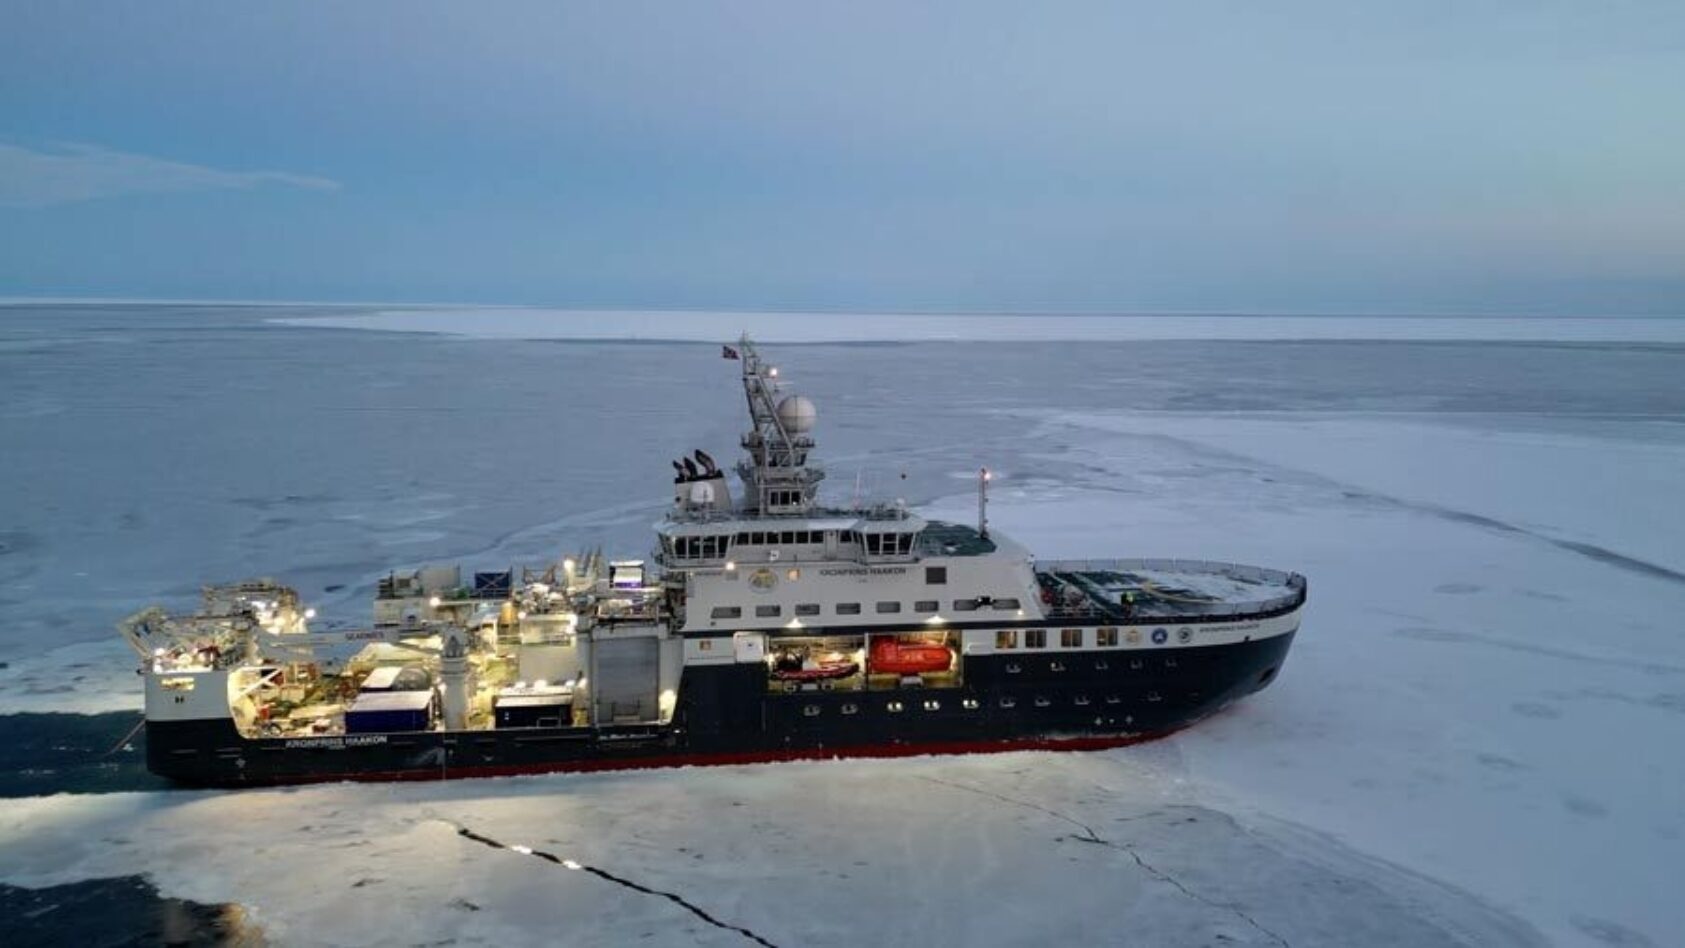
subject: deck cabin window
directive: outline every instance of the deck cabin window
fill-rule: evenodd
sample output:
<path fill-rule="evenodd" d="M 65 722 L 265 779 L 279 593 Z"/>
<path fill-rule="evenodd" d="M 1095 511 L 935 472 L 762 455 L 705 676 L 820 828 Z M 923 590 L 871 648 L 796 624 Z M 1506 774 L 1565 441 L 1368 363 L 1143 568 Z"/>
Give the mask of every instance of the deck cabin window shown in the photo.
<path fill-rule="evenodd" d="M 1046 629 L 1029 629 L 1025 631 L 1025 648 L 1038 649 L 1046 647 Z"/>
<path fill-rule="evenodd" d="M 1083 630 L 1079 629 L 1063 629 L 1061 633 L 1061 646 L 1065 648 L 1080 648 L 1083 644 Z"/>
<path fill-rule="evenodd" d="M 865 552 L 869 555 L 905 555 L 911 552 L 914 534 L 868 533 L 864 534 Z"/>
<path fill-rule="evenodd" d="M 729 535 L 709 535 L 707 536 L 680 536 L 673 540 L 672 549 L 677 557 L 685 559 L 714 559 L 723 558 L 726 554 L 730 539 Z"/>
<path fill-rule="evenodd" d="M 939 566 L 926 567 L 926 585 L 943 585 L 947 583 L 947 568 Z"/>
<path fill-rule="evenodd" d="M 996 636 L 995 649 L 1015 649 L 1018 645 L 1018 634 L 1016 630 L 998 630 Z"/>
<path fill-rule="evenodd" d="M 880 601 L 876 603 L 876 612 L 879 614 L 891 614 L 900 613 L 903 605 L 897 601 Z"/>
<path fill-rule="evenodd" d="M 917 613 L 929 614 L 938 612 L 940 603 L 936 600 L 921 600 L 914 602 L 913 611 Z"/>
<path fill-rule="evenodd" d="M 843 602 L 835 604 L 835 611 L 837 615 L 861 615 L 861 604 L 856 602 Z"/>
<path fill-rule="evenodd" d="M 816 616 L 820 614 L 820 606 L 816 603 L 798 603 L 795 607 L 795 614 L 798 616 Z"/>
<path fill-rule="evenodd" d="M 1097 630 L 1097 644 L 1102 647 L 1115 647 L 1118 643 L 1118 630 L 1114 627 L 1104 627 Z"/>
<path fill-rule="evenodd" d="M 997 611 L 1015 611 L 1021 609 L 1021 603 L 1019 599 L 1015 598 L 997 598 L 992 601 L 992 608 Z"/>
<path fill-rule="evenodd" d="M 711 611 L 710 617 L 713 619 L 734 619 L 741 618 L 742 614 L 742 607 L 734 606 L 715 606 Z"/>
<path fill-rule="evenodd" d="M 952 604 L 954 611 L 959 612 L 969 612 L 978 610 L 978 601 L 972 598 L 954 600 Z"/>
<path fill-rule="evenodd" d="M 764 604 L 755 606 L 755 616 L 761 618 L 774 618 L 781 616 L 781 606 L 776 604 Z"/>

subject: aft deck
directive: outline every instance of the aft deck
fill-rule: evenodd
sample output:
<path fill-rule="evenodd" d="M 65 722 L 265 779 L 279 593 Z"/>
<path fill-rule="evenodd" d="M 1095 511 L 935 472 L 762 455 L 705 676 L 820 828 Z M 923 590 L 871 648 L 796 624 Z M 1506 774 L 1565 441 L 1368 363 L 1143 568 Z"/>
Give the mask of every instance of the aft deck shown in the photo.
<path fill-rule="evenodd" d="M 1177 620 L 1224 618 L 1280 612 L 1303 603 L 1306 593 L 1306 580 L 1299 574 L 1236 564 L 1191 560 L 1138 559 L 1085 561 L 1047 561 L 1036 564 L 1036 575 L 1050 617 L 1125 622 L 1156 619 Z"/>

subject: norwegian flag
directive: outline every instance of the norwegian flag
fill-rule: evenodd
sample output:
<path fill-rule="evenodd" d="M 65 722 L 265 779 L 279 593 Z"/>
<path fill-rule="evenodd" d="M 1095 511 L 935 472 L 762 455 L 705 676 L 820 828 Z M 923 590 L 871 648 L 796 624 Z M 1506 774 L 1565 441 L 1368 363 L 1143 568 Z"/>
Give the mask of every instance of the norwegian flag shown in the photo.
<path fill-rule="evenodd" d="M 729 360 L 738 360 L 740 357 L 738 351 L 734 348 L 730 346 L 722 345 L 722 357 Z"/>

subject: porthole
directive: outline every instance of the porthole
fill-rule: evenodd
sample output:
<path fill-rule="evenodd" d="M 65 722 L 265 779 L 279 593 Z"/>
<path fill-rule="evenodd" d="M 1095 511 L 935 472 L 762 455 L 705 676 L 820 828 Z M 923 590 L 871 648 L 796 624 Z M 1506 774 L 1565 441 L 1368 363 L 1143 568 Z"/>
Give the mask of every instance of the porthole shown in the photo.
<path fill-rule="evenodd" d="M 980 706 L 979 702 L 975 699 L 971 698 L 966 698 L 962 700 L 962 707 L 968 710 L 977 710 Z"/>
<path fill-rule="evenodd" d="M 853 703 L 846 703 L 841 706 L 840 710 L 843 715 L 855 715 L 858 711 L 858 706 Z"/>
<path fill-rule="evenodd" d="M 1074 700 L 1074 704 L 1080 707 L 1090 705 L 1090 699 L 1085 695 L 1077 695 Z"/>
<path fill-rule="evenodd" d="M 1164 667 L 1169 668 L 1174 668 L 1178 667 L 1178 660 L 1172 657 L 1168 657 L 1164 659 Z"/>
<path fill-rule="evenodd" d="M 1010 709 L 1016 707 L 1016 699 L 1013 697 L 1007 696 L 999 698 L 999 706 L 1004 709 Z"/>
<path fill-rule="evenodd" d="M 1021 666 L 1016 663 L 1008 663 L 1005 667 L 1006 674 L 1017 674 L 1021 672 Z"/>
<path fill-rule="evenodd" d="M 1116 695 L 1110 695 L 1106 697 L 1105 702 L 1108 705 L 1117 705 L 1121 703 L 1120 697 Z"/>
<path fill-rule="evenodd" d="M 923 701 L 923 707 L 925 711 L 930 712 L 938 711 L 940 708 L 940 703 L 938 700 L 931 699 Z"/>
<path fill-rule="evenodd" d="M 1049 667 L 1051 672 L 1061 672 L 1065 671 L 1065 667 L 1063 663 L 1059 661 L 1052 661 Z"/>
<path fill-rule="evenodd" d="M 813 704 L 809 704 L 803 707 L 803 716 L 810 717 L 816 717 L 820 715 L 821 709 L 819 705 Z"/>
<path fill-rule="evenodd" d="M 1034 705 L 1038 708 L 1044 708 L 1049 707 L 1051 703 L 1048 698 L 1041 696 L 1037 696 L 1034 700 Z"/>
<path fill-rule="evenodd" d="M 1095 670 L 1100 671 L 1104 671 L 1109 670 L 1109 662 L 1103 659 L 1095 661 L 1094 666 Z"/>
<path fill-rule="evenodd" d="M 899 713 L 904 710 L 904 706 L 902 702 L 898 701 L 889 701 L 886 706 L 886 710 L 891 713 Z"/>
<path fill-rule="evenodd" d="M 1133 670 L 1141 670 L 1144 666 L 1142 659 L 1130 659 L 1130 668 Z"/>
<path fill-rule="evenodd" d="M 1160 702 L 1162 699 L 1161 695 L 1156 691 L 1149 691 L 1145 699 L 1149 702 L 1154 703 Z"/>

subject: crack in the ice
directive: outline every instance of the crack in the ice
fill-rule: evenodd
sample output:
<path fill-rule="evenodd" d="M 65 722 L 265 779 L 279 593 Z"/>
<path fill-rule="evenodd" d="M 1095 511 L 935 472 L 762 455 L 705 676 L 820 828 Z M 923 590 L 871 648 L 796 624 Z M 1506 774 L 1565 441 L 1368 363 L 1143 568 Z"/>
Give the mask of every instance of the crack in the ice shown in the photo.
<path fill-rule="evenodd" d="M 589 873 L 607 881 L 640 893 L 665 898 L 685 909 L 712 926 L 737 933 L 766 948 L 778 948 L 772 942 L 747 928 L 722 921 L 676 893 L 651 888 L 616 875 L 598 867 L 563 858 L 548 852 L 527 847 L 512 846 L 478 833 L 462 825 L 445 820 L 454 827 L 459 836 L 494 849 L 511 851 L 541 859 L 556 865 Z"/>
<path fill-rule="evenodd" d="M 921 779 L 934 783 L 989 797 L 1008 804 L 1032 809 L 1070 824 L 1079 828 L 1084 835 L 1076 837 L 1088 842 L 1105 843 L 1091 827 L 1069 816 L 1032 802 L 1000 794 L 981 788 L 930 776 L 922 776 Z"/>
<path fill-rule="evenodd" d="M 1262 934 L 1285 948 L 1292 948 L 1288 940 L 1262 924 L 1237 905 L 1216 901 L 1193 891 L 1175 877 L 1151 864 L 1131 844 L 1114 842 L 1100 836 L 1088 825 L 1068 815 L 1030 801 L 1002 794 L 979 787 L 934 777 L 922 776 L 924 780 L 987 797 L 1012 805 L 1034 810 L 1053 817 L 1081 829 L 1083 833 L 1069 837 L 1078 841 L 1107 847 L 1127 853 L 1140 868 L 1154 878 L 1172 886 L 1187 897 L 1209 907 L 1230 912 Z"/>

